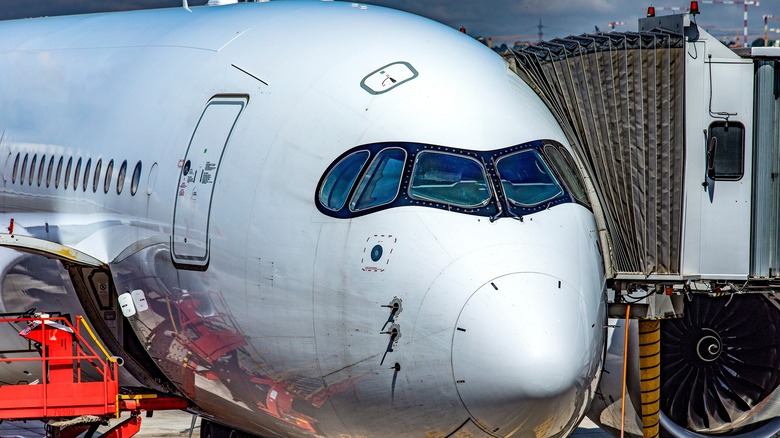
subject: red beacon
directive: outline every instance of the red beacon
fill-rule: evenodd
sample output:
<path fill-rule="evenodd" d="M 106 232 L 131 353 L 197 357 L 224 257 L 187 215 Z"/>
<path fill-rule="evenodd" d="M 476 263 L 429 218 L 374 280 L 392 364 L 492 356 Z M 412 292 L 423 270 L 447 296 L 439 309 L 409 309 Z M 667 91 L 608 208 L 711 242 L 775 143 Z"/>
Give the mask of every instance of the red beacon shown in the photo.
<path fill-rule="evenodd" d="M 694 0 L 692 2 L 691 0 L 689 12 L 692 15 L 697 15 L 700 13 L 698 3 L 698 1 Z"/>
<path fill-rule="evenodd" d="M 647 17 L 655 17 L 655 9 L 653 6 L 649 6 L 647 10 Z"/>

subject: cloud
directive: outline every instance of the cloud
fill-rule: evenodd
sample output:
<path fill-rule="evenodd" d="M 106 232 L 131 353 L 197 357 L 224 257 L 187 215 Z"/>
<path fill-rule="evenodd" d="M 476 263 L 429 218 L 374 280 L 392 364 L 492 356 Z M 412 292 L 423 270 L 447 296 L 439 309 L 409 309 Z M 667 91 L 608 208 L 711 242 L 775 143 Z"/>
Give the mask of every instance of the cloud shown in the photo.
<path fill-rule="evenodd" d="M 660 11 L 663 6 L 688 6 L 688 0 L 647 0 L 640 2 L 620 0 L 380 0 L 368 0 L 363 3 L 385 6 L 407 11 L 433 19 L 457 29 L 464 25 L 472 36 L 504 36 L 510 39 L 536 39 L 540 19 L 544 39 L 591 32 L 598 26 L 603 31 L 609 30 L 608 23 L 614 21 L 626 22 L 616 30 L 636 30 L 638 18 L 644 16 L 645 10 L 651 3 L 659 9 L 659 15 L 671 13 Z M 181 0 L 0 0 L 3 6 L 0 10 L 0 19 L 20 18 L 137 9 L 181 6 Z M 716 36 L 726 36 L 732 39 L 737 32 L 741 33 L 742 19 L 742 6 L 733 4 L 700 4 L 701 14 L 697 21 L 712 31 Z M 760 7 L 750 6 L 749 11 L 750 34 L 752 39 L 763 35 L 762 15 L 776 13 L 775 1 L 762 1 Z M 205 4 L 207 0 L 188 0 L 191 5 Z"/>

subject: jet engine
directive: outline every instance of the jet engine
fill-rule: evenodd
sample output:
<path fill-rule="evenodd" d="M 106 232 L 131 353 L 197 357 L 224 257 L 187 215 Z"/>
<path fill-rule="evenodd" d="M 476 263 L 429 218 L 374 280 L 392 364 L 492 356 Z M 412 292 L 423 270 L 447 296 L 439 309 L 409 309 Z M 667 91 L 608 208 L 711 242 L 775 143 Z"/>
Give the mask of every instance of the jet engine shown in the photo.
<path fill-rule="evenodd" d="M 658 401 L 661 436 L 688 437 L 704 435 L 771 437 L 780 431 L 780 335 L 780 302 L 776 294 L 744 294 L 717 295 L 689 294 L 684 296 L 683 315 L 678 318 L 661 319 L 660 324 L 660 388 L 654 393 L 642 387 L 642 371 L 638 361 L 647 353 L 639 339 L 638 320 L 630 320 L 628 330 L 624 319 L 611 319 L 607 360 L 597 396 L 587 415 L 592 420 L 614 435 L 620 434 L 621 425 L 627 435 L 643 436 L 642 415 L 654 415 L 653 402 Z M 624 369 L 626 376 L 626 400 L 623 404 L 622 383 Z M 627 334 L 629 343 L 623 343 Z"/>

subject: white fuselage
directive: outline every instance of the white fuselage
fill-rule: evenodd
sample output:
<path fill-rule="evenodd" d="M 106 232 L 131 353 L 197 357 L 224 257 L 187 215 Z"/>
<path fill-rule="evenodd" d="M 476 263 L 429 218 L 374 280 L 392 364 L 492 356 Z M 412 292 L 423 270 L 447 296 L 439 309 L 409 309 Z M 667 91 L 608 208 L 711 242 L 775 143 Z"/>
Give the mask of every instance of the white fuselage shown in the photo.
<path fill-rule="evenodd" d="M 0 213 L 0 224 L 14 219 L 14 232 L 56 242 L 88 254 L 109 265 L 116 294 L 141 289 L 151 307 L 125 319 L 159 370 L 201 411 L 232 427 L 267 436 L 446 436 L 460 429 L 484 435 L 506 436 L 523 431 L 545 437 L 571 433 L 592 398 L 604 351 L 604 278 L 593 213 L 579 202 L 562 202 L 517 218 L 470 214 L 422 205 L 400 205 L 346 218 L 321 213 L 315 204 L 322 175 L 341 154 L 363 144 L 407 142 L 485 152 L 541 140 L 568 143 L 544 104 L 494 53 L 466 36 L 424 19 L 377 7 L 327 2 L 264 3 L 0 22 Z M 78 305 L 117 315 L 116 297 L 67 299 L 74 286 L 31 294 L 19 289 L 21 271 L 10 281 L 2 280 L 4 312 L 24 311 L 32 304 L 42 310 L 80 311 Z M 361 86 L 375 72 L 399 62 L 408 63 L 418 75 L 376 94 Z M 205 109 L 215 103 L 233 106 L 213 122 L 227 128 L 198 136 Z M 189 183 L 182 168 L 200 153 L 209 156 Z M 25 259 L 2 249 L 6 273 Z M 126 336 L 121 323 L 102 321 L 117 337 Z M 123 161 L 128 161 L 120 194 L 117 180 Z M 201 150 L 200 140 L 223 152 Z"/>

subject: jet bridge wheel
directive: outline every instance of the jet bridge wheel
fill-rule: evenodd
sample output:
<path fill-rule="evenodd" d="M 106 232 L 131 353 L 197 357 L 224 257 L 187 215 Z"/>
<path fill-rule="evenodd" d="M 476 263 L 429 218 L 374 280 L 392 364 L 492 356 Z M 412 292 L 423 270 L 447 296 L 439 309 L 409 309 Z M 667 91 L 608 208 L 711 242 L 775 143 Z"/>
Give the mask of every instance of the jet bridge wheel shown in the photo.
<path fill-rule="evenodd" d="M 757 406 L 780 385 L 780 311 L 771 300 L 761 294 L 724 297 L 693 296 L 686 304 L 684 318 L 663 321 L 661 337 L 661 409 L 671 421 L 689 430 L 705 432 L 720 428 L 719 433 L 735 431 L 729 425 Z"/>

